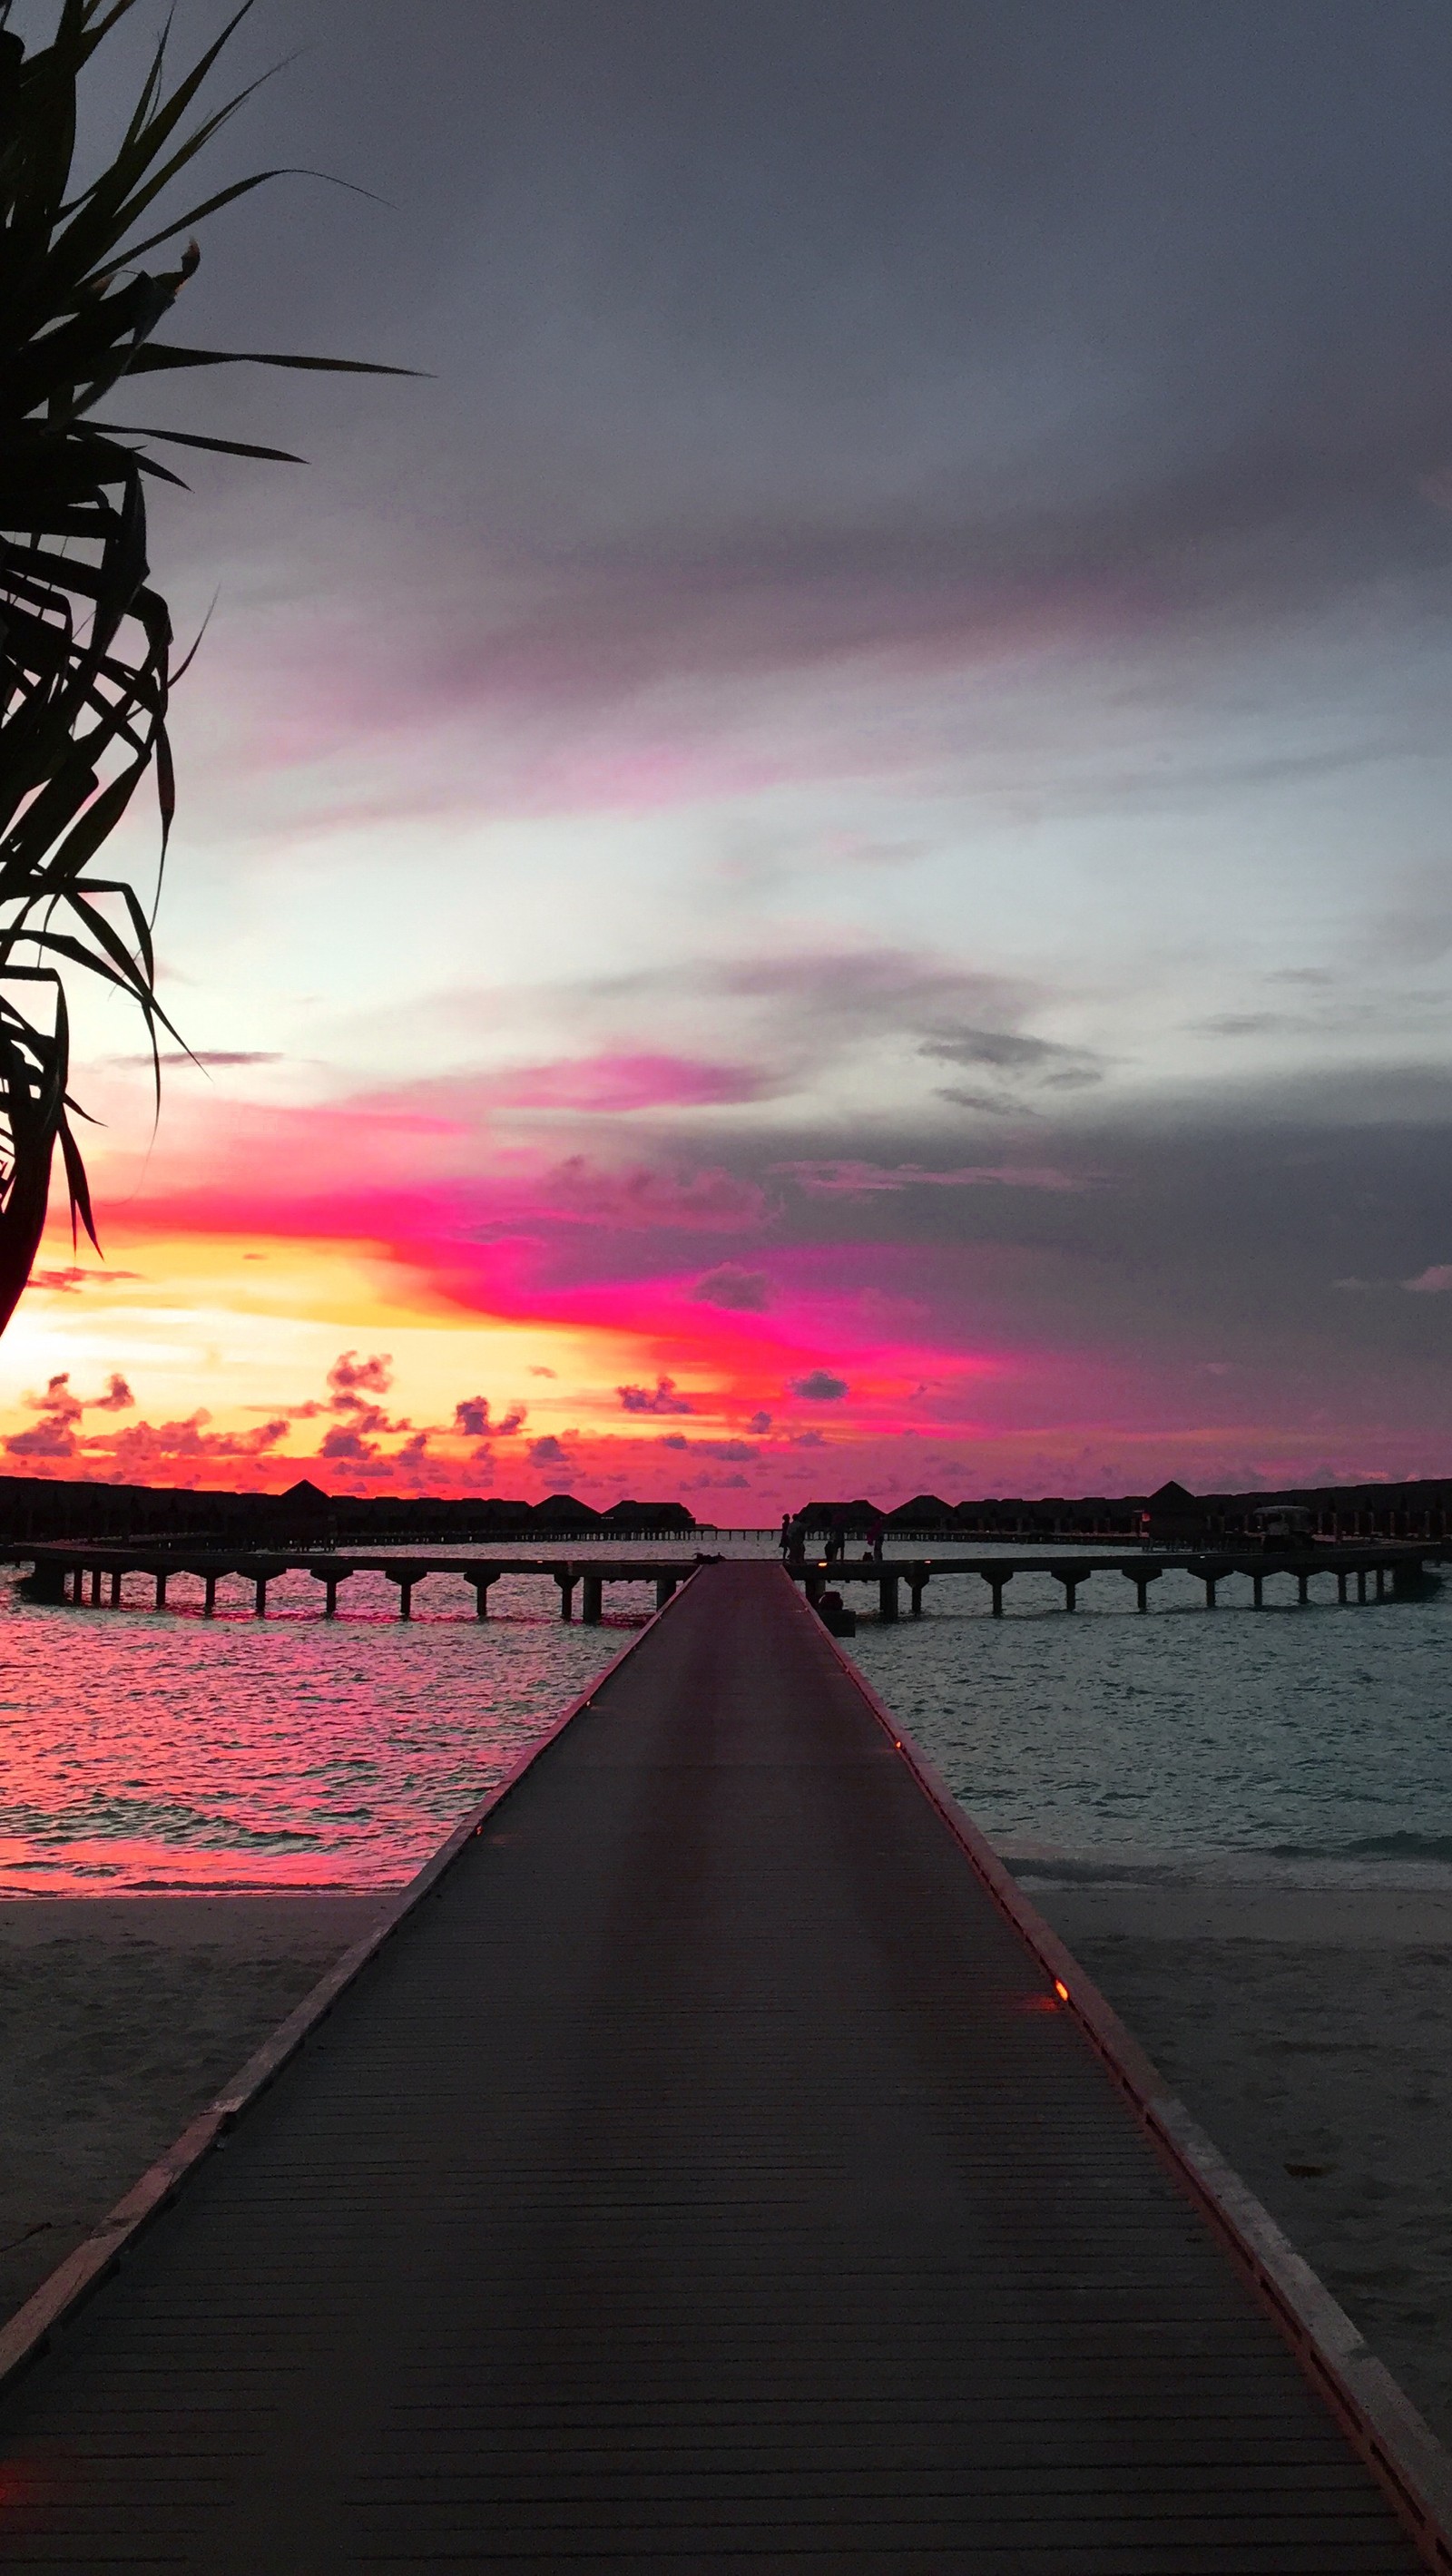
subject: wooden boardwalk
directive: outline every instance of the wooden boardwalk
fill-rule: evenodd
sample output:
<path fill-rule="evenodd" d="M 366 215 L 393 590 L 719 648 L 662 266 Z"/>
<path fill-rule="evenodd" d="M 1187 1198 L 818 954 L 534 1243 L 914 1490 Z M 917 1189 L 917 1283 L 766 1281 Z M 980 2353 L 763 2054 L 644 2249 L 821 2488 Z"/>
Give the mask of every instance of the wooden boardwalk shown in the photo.
<path fill-rule="evenodd" d="M 315 2576 L 355 2570 L 841 2570 L 1054 2576 L 1389 2576 L 1419 2564 L 1411 2539 L 1126 2096 L 1145 2080 L 1126 2041 L 1124 2083 L 1105 2067 L 1103 2007 L 1066 2002 L 991 1883 L 780 1568 L 727 1562 L 703 1569 L 524 1774 L 108 2282 L 10 2389 L 0 2439 L 0 2567 Z"/>

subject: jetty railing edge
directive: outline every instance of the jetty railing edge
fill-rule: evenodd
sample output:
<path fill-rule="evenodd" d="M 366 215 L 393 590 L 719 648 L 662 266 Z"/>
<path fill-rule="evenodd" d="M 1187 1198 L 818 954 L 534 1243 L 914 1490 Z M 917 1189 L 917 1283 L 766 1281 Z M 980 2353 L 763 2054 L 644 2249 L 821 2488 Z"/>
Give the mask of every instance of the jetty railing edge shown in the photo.
<path fill-rule="evenodd" d="M 579 1714 L 583 1713 L 684 1592 L 698 1568 L 691 1568 L 679 1588 L 545 1731 L 528 1745 L 504 1776 L 460 1821 L 367 1934 L 350 1946 L 211 2101 L 139 2178 L 126 2195 L 0 2327 L 0 2401 L 10 2393 L 19 2377 L 47 2354 L 54 2336 L 68 2325 L 96 2291 L 113 2276 L 145 2230 L 177 2200 L 181 2190 L 252 2105 L 265 2093 L 340 1999 L 447 1874 L 496 1809 Z"/>
<path fill-rule="evenodd" d="M 952 1793 L 936 1767 L 820 1621 L 821 1638 L 954 1836 L 993 1900 L 1043 1967 L 1063 2007 L 1074 2016 L 1139 2121 L 1222 2241 L 1291 2349 L 1299 2365 L 1387 2496 L 1426 2565 L 1452 2572 L 1452 2455 L 1435 2435 L 1334 2296 L 1199 2125 L 1065 1944 L 1033 1904 Z"/>

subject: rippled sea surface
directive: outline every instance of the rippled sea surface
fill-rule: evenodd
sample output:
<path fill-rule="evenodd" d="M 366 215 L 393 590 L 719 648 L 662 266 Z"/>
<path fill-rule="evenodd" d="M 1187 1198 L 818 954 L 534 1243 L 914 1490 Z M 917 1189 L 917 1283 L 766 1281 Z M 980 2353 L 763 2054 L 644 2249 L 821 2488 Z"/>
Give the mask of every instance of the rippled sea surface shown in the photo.
<path fill-rule="evenodd" d="M 20 1602 L 0 1575 L 0 1893 L 380 1886 L 406 1879 L 458 1817 L 623 1646 L 653 1604 L 646 1590 L 610 1590 L 606 1625 L 564 1627 L 548 1580 L 501 1578 L 483 1624 L 463 1583 L 440 1578 L 421 1588 L 406 1626 L 385 1577 L 355 1577 L 326 1623 L 313 1579 L 297 1574 L 275 1584 L 260 1623 L 242 1585 L 203 1621 L 199 1585 L 174 1580 L 175 1612 L 154 1613 L 144 1579 L 131 1579 L 123 1611 L 42 1608 Z M 1418 1878 L 1452 1868 L 1452 1583 L 1417 1600 L 1337 1608 L 1333 1595 L 1298 1608 L 1289 1578 L 1273 1581 L 1258 1615 L 1244 1583 L 1228 1582 L 1212 1615 L 1189 1577 L 1165 1574 L 1143 1619 L 1120 1577 L 1092 1577 L 1070 1618 L 1050 1577 L 1015 1577 L 999 1622 L 978 1579 L 944 1577 L 928 1589 L 923 1619 L 881 1628 L 865 1617 L 851 1652 L 1001 1848 L 1078 1855 L 1086 1867 L 1135 1860 Z"/>
<path fill-rule="evenodd" d="M 986 1587 L 974 1578 L 947 1579 L 926 1594 L 924 1619 L 885 1628 L 863 1622 L 852 1650 L 872 1684 L 930 1753 L 955 1793 L 1001 1849 L 1217 1863 L 1302 1874 L 1417 1879 L 1452 1868 L 1452 1575 L 1417 1599 L 1337 1605 L 1335 1580 L 1317 1576 L 1304 1608 L 1288 1575 L 1267 1578 L 1264 1608 L 1253 1610 L 1249 1579 L 1223 1581 L 1213 1613 L 1193 1577 L 1167 1571 L 1154 1586 L 1148 1615 L 1138 1616 L 1132 1586 L 1112 1573 L 1085 1582 L 1072 1617 L 1051 1577 L 1014 1577 L 1001 1621 L 988 1617 Z"/>

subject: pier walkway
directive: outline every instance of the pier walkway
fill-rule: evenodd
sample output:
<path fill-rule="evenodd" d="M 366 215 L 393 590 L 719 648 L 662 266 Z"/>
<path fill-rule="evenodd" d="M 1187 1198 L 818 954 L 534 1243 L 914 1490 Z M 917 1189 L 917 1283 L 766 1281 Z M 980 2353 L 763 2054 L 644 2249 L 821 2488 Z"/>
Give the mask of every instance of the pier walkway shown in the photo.
<path fill-rule="evenodd" d="M 0 2567 L 54 2571 L 187 2570 L 198 2576 L 330 2576 L 360 2570 L 878 2570 L 936 2576 L 1403 2576 L 1420 2562 L 1407 2522 L 1442 2461 L 1316 2285 L 1204 2147 L 1061 1953 L 862 1688 L 779 1567 L 730 1561 L 704 1567 L 440 1865 L 378 1949 L 231 2127 L 205 2121 L 148 2188 L 165 2207 L 68 2324 L 63 2283 L 0 2338 Z M 1397 2461 L 1409 2483 L 1400 2520 L 1352 2444 Z M 22 2370 L 25 2343 L 51 2315 L 51 2350 Z M 1420 2563 L 1452 2565 L 1424 2516 Z"/>

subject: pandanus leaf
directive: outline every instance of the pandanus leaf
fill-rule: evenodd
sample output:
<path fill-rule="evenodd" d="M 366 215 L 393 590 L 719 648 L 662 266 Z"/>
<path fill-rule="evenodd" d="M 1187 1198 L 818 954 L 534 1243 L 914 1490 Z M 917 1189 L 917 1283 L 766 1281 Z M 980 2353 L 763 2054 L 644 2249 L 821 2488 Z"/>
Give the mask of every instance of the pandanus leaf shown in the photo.
<path fill-rule="evenodd" d="M 158 1030 L 184 1043 L 157 997 L 150 920 L 134 885 L 91 868 L 149 771 L 156 787 L 163 863 L 176 797 L 167 722 L 173 669 L 171 618 L 147 568 L 145 478 L 185 487 L 145 442 L 282 462 L 300 461 L 280 448 L 179 429 L 128 428 L 97 420 L 94 406 L 132 377 L 242 364 L 331 373 L 412 373 L 346 358 L 186 347 L 155 337 L 201 257 L 190 237 L 176 268 L 148 272 L 138 262 L 263 185 L 298 172 L 263 169 L 204 196 L 162 227 L 140 235 L 141 220 L 254 92 L 256 81 L 189 123 L 207 78 L 254 3 L 247 0 L 168 92 L 165 33 L 153 52 L 120 143 L 108 164 L 79 186 L 73 181 L 78 83 L 101 45 L 139 0 L 62 0 L 49 43 L 27 54 L 0 0 L 0 1330 L 28 1279 L 44 1225 L 54 1150 L 59 1143 L 73 1225 L 96 1239 L 89 1183 L 69 1120 L 86 1114 L 70 1097 L 68 980 L 119 989 L 141 1009 L 159 1084 Z M 22 1007 L 20 994 L 40 986 L 50 1019 Z"/>

